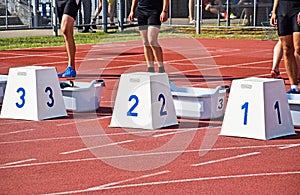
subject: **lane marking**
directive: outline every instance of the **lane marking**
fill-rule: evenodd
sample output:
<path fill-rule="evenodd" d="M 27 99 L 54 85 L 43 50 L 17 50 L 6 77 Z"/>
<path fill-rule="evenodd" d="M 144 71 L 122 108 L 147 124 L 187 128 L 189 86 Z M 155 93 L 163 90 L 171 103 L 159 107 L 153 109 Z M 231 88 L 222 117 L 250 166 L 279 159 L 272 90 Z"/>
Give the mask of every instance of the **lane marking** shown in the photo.
<path fill-rule="evenodd" d="M 257 177 L 276 176 L 295 175 L 300 174 L 300 171 L 293 171 L 289 172 L 275 172 L 257 173 L 251 174 L 231 175 L 225 175 L 209 177 L 189 178 L 185 179 L 169 180 L 160 181 L 148 182 L 132 184 L 110 186 L 99 189 L 94 189 L 90 188 L 82 190 L 77 190 L 61 192 L 49 193 L 46 194 L 51 195 L 57 195 L 68 194 L 81 193 L 85 193 L 93 191 L 100 191 L 114 189 L 120 189 L 137 187 L 141 187 L 159 185 L 167 185 L 180 183 L 197 182 L 201 181 L 220 180 L 230 179 L 245 178 Z"/>
<path fill-rule="evenodd" d="M 9 122 L 2 122 L 1 125 L 9 125 L 14 124 L 27 123 L 32 123 L 32 121 L 13 121 Z"/>
<path fill-rule="evenodd" d="M 154 138 L 162 137 L 165 136 L 172 135 L 177 133 L 179 133 L 175 131 L 175 132 L 164 133 L 160 134 L 153 135 Z"/>
<path fill-rule="evenodd" d="M 195 166 L 194 167 L 203 165 L 216 163 L 230 160 L 241 158 L 250 156 L 259 154 L 262 152 L 252 152 L 254 153 L 249 153 L 235 156 L 221 159 L 209 161 L 201 163 L 196 164 L 192 164 L 191 166 Z"/>
<path fill-rule="evenodd" d="M 289 172 L 273 172 L 259 173 L 251 174 L 233 175 L 215 176 L 211 177 L 193 178 L 184 179 L 172 180 L 162 181 L 150 182 L 133 184 L 123 185 L 107 187 L 104 189 L 102 190 L 112 189 L 116 189 L 133 187 L 137 187 L 158 185 L 167 184 L 182 183 L 200 181 L 216 180 L 231 179 L 239 178 L 256 177 L 272 176 L 289 175 L 293 175 L 300 174 L 300 171 L 293 171 Z"/>
<path fill-rule="evenodd" d="M 0 136 L 13 134 L 22 133 L 30 131 L 33 131 L 37 129 L 26 129 L 22 130 L 15 131 L 4 133 L 0 133 Z"/>
<path fill-rule="evenodd" d="M 89 119 L 78 119 L 72 122 L 64 123 L 57 124 L 56 126 L 60 126 L 71 125 L 78 123 L 83 123 L 92 121 L 99 120 L 108 119 L 112 117 L 113 116 L 104 116 L 104 117 Z"/>
<path fill-rule="evenodd" d="M 181 129 L 176 129 L 170 130 L 172 129 L 168 129 L 172 132 L 157 134 L 153 135 L 152 137 L 156 138 L 165 136 L 172 135 L 178 133 L 183 133 L 187 132 L 200 130 L 203 129 L 209 129 L 220 128 L 221 126 L 212 127 L 208 126 L 206 127 L 193 128 Z M 175 130 L 176 131 L 172 131 L 174 130 Z M 160 133 L 159 131 L 158 133 Z"/>
<path fill-rule="evenodd" d="M 34 158 L 32 158 L 30 159 L 22 160 L 14 162 L 6 163 L 0 166 L 6 166 L 19 164 L 23 163 L 38 160 Z"/>
<path fill-rule="evenodd" d="M 136 134 L 149 134 L 149 131 L 147 130 L 138 130 L 140 131 L 130 132 L 123 132 L 115 133 L 99 134 L 80 136 L 73 136 L 59 137 L 47 138 L 43 138 L 28 140 L 18 140 L 14 141 L 0 142 L 0 146 L 2 144 L 6 144 L 25 143 L 31 142 L 46 141 L 55 141 L 69 139 L 73 139 L 90 138 L 94 137 L 111 136 L 127 135 Z M 215 127 L 211 127 L 207 126 L 207 127 L 194 128 L 178 129 L 165 129 L 155 131 L 157 132 L 168 132 L 176 130 L 180 131 L 197 130 L 205 129 L 209 128 L 211 129 L 216 128 L 220 128 L 220 126 Z"/>
<path fill-rule="evenodd" d="M 205 149 L 183 150 L 175 151 L 155 152 L 143 153 L 127 155 L 109 156 L 107 156 L 99 158 L 93 157 L 95 158 L 84 158 L 68 160 L 52 161 L 35 163 L 7 166 L 0 166 L 0 169 L 18 168 L 23 167 L 30 167 L 35 166 L 50 165 L 54 164 L 71 163 L 75 163 L 88 161 L 92 161 L 99 160 L 124 158 L 135 157 L 145 156 L 158 155 L 164 155 L 178 153 L 182 153 L 182 154 L 186 153 L 190 153 L 204 151 L 217 151 L 232 150 L 245 149 L 264 148 L 279 147 L 284 145 L 269 145 L 267 146 L 253 146 L 233 147 L 225 148 Z"/>
<path fill-rule="evenodd" d="M 115 182 L 109 183 L 102 185 L 94 187 L 92 187 L 85 190 L 89 191 L 93 191 L 98 190 L 111 186 L 117 185 L 123 183 L 132 181 L 142 179 L 151 177 L 160 175 L 172 172 L 168 170 L 165 171 L 162 171 L 155 173 L 144 175 L 138 177 L 132 178 L 127 179 Z"/>
<path fill-rule="evenodd" d="M 294 147 L 296 147 L 300 146 L 300 144 L 287 144 L 289 145 L 279 147 L 279 149 L 286 149 Z"/>
<path fill-rule="evenodd" d="M 126 140 L 124 141 L 116 142 L 104 145 L 91 147 L 87 148 L 84 148 L 71 151 L 70 151 L 59 153 L 63 155 L 68 154 L 80 152 L 89 150 L 98 148 L 110 146 L 122 144 L 127 143 L 133 142 L 135 140 Z"/>

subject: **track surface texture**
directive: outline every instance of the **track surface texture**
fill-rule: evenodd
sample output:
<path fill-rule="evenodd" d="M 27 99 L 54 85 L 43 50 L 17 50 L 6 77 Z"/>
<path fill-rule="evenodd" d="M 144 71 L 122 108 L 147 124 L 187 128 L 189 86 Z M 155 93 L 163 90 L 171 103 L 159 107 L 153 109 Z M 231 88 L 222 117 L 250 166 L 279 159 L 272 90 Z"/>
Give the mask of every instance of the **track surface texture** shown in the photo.
<path fill-rule="evenodd" d="M 269 140 L 260 140 L 219 135 L 223 119 L 205 120 L 184 119 L 178 118 L 179 125 L 153 130 L 117 128 L 109 127 L 120 76 L 122 73 L 146 71 L 146 67 L 141 40 L 122 42 L 77 46 L 76 63 L 78 71 L 77 81 L 90 81 L 94 79 L 103 79 L 107 85 L 102 90 L 100 106 L 95 112 L 83 113 L 67 112 L 69 116 L 39 121 L 0 119 L 0 194 L 284 194 L 291 195 L 300 193 L 300 170 L 299 166 L 300 156 L 300 128 L 295 128 L 296 134 Z M 232 80 L 250 77 L 269 77 L 272 61 L 273 41 L 176 38 L 159 39 L 164 52 L 165 67 L 170 80 L 178 86 L 212 88 L 222 85 L 231 85 Z M 64 46 L 47 48 L 0 51 L 0 74 L 8 74 L 9 68 L 34 65 L 43 66 L 55 66 L 58 72 L 65 70 L 67 60 Z M 287 89 L 289 85 L 282 61 L 280 68 Z"/>

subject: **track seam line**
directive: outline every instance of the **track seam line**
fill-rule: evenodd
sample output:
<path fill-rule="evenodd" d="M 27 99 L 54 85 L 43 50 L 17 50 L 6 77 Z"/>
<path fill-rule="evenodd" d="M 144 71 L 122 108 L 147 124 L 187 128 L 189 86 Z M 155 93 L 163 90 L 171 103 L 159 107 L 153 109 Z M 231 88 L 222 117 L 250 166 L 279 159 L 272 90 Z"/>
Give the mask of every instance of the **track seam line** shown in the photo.
<path fill-rule="evenodd" d="M 254 155 L 261 154 L 261 152 L 251 152 L 253 153 L 248 153 L 244 154 L 231 157 L 225 158 L 220 159 L 216 160 L 209 161 L 196 164 L 192 164 L 191 166 L 195 167 L 203 165 L 216 163 L 230 160 L 241 158 L 250 156 Z"/>
<path fill-rule="evenodd" d="M 162 171 L 155 173 L 144 175 L 137 177 L 128 179 L 115 182 L 104 184 L 99 186 L 93 187 L 87 189 L 85 189 L 89 191 L 92 190 L 97 190 L 102 189 L 106 187 L 112 186 L 122 183 L 133 181 L 135 180 L 147 178 L 160 175 L 172 172 L 169 170 L 164 170 L 166 171 Z"/>
<path fill-rule="evenodd" d="M 288 149 L 294 147 L 296 147 L 300 146 L 300 144 L 288 144 L 288 145 L 280 147 L 278 148 L 282 150 L 284 149 Z"/>
<path fill-rule="evenodd" d="M 237 147 L 225 148 L 205 149 L 183 150 L 177 151 L 154 152 L 134 154 L 125 155 L 111 156 L 106 156 L 99 158 L 100 157 L 88 158 L 84 158 L 67 160 L 53 161 L 34 163 L 26 164 L 10 166 L 0 166 L 0 169 L 16 168 L 25 167 L 39 166 L 46 165 L 58 164 L 67 163 L 75 163 L 82 162 L 99 160 L 112 159 L 118 159 L 134 157 L 148 156 L 155 155 L 164 155 L 178 153 L 182 153 L 182 154 L 186 153 L 190 153 L 204 151 L 219 151 L 230 150 L 245 149 L 264 148 L 266 148 L 279 147 L 283 145 L 270 145 L 266 146 L 257 146 Z"/>
<path fill-rule="evenodd" d="M 275 172 L 257 173 L 251 174 L 231 175 L 225 175 L 209 177 L 188 178 L 186 179 L 168 180 L 160 181 L 148 182 L 132 184 L 110 186 L 99 189 L 96 189 L 92 191 L 99 191 L 115 189 L 119 189 L 137 187 L 141 187 L 159 185 L 167 185 L 179 183 L 196 182 L 202 181 L 217 180 L 231 179 L 242 178 L 257 177 L 274 176 L 289 175 L 293 175 L 300 174 L 300 171 L 292 171 L 288 172 Z M 84 190 L 78 190 L 61 192 L 51 193 L 47 193 L 47 195 L 58 195 L 65 194 L 82 193 L 91 192 L 92 190 L 93 189 L 88 189 Z"/>
<path fill-rule="evenodd" d="M 15 134 L 20 133 L 31 131 L 37 130 L 35 129 L 25 129 L 23 130 L 19 130 L 5 133 L 0 133 L 0 136 L 7 135 Z"/>
<path fill-rule="evenodd" d="M 21 160 L 14 162 L 6 163 L 2 165 L 0 165 L 0 167 L 3 166 L 7 166 L 14 165 L 27 162 L 38 160 L 36 158 L 32 158 L 30 159 Z"/>
<path fill-rule="evenodd" d="M 300 174 L 300 171 L 296 171 L 292 172 L 273 172 L 249 174 L 237 175 L 220 176 L 208 177 L 198 178 L 180 179 L 176 180 L 160 181 L 144 183 L 133 184 L 114 186 L 108 187 L 102 190 L 115 189 L 125 188 L 134 187 L 139 187 L 153 185 L 160 185 L 165 184 L 182 183 L 199 181 L 215 180 L 228 179 L 242 178 L 251 177 L 257 177 L 270 176 L 287 175 L 291 175 Z"/>
<path fill-rule="evenodd" d="M 69 154 L 76 153 L 89 150 L 99 148 L 111 146 L 116 145 L 127 143 L 129 143 L 134 141 L 136 140 L 123 140 L 125 141 L 115 142 L 108 144 L 97 146 L 92 147 L 84 148 L 79 149 L 65 152 L 61 152 L 60 154 L 64 155 Z"/>

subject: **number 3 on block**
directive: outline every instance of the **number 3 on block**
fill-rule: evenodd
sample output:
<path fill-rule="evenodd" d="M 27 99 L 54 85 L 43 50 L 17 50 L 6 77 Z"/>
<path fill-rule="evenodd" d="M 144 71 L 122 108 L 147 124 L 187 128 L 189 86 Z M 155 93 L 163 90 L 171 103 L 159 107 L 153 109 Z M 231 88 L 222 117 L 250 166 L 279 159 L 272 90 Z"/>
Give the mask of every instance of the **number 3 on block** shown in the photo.
<path fill-rule="evenodd" d="M 15 105 L 19 108 L 23 108 L 26 102 L 26 92 L 24 88 L 23 87 L 19 87 L 21 88 L 18 88 L 16 92 L 19 94 L 19 98 L 18 102 L 15 103 Z M 54 106 L 54 102 L 53 91 L 51 87 L 46 87 L 45 92 L 47 94 L 48 94 L 49 101 L 47 102 L 46 103 L 48 107 L 52 107 Z"/>
<path fill-rule="evenodd" d="M 133 104 L 130 108 L 127 113 L 127 116 L 138 117 L 138 113 L 134 111 L 137 107 L 138 105 L 139 107 L 139 100 L 138 96 L 135 95 L 131 95 L 128 100 L 129 102 L 133 101 Z M 159 102 L 162 101 L 162 103 L 160 111 L 160 116 L 162 116 L 167 115 L 167 111 L 165 109 L 165 96 L 163 94 L 159 94 L 158 99 Z"/>

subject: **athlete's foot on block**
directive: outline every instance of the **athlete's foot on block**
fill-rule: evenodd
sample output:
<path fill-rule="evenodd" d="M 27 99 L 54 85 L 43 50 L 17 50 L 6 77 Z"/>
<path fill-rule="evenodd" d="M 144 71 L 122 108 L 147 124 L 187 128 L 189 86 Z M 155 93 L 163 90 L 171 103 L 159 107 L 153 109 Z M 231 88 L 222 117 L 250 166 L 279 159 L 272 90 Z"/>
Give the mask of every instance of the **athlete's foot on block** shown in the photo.
<path fill-rule="evenodd" d="M 165 71 L 164 66 L 160 66 L 159 69 L 159 73 L 165 73 Z"/>
<path fill-rule="evenodd" d="M 64 70 L 66 71 L 62 73 L 58 73 L 58 77 L 76 77 L 76 71 L 70 66 L 68 66 L 66 70 Z"/>
<path fill-rule="evenodd" d="M 300 92 L 298 90 L 294 89 L 291 89 L 285 93 L 290 94 L 300 94 Z"/>
<path fill-rule="evenodd" d="M 154 73 L 155 71 L 154 67 L 148 67 L 147 70 L 149 72 Z"/>
<path fill-rule="evenodd" d="M 270 74 L 272 78 L 279 79 L 283 78 L 281 77 L 280 74 L 279 70 L 272 69 L 274 70 L 271 70 Z"/>

